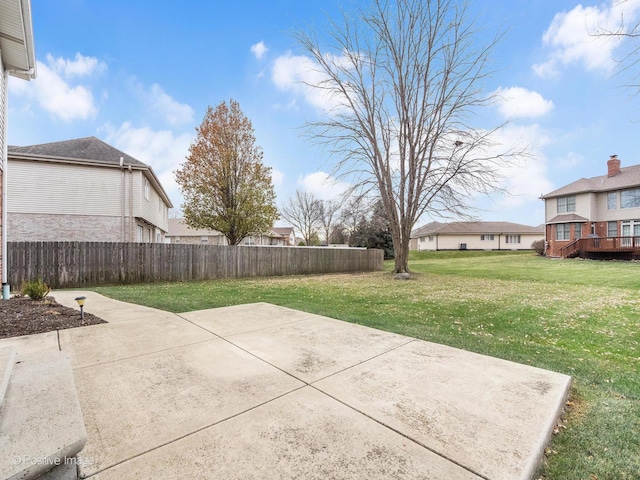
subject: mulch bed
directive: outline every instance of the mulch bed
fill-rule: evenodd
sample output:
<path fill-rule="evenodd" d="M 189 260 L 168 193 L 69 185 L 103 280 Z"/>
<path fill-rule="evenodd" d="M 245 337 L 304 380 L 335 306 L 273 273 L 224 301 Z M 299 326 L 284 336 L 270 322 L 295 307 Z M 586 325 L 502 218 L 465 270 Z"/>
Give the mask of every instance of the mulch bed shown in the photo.
<path fill-rule="evenodd" d="M 103 323 L 107 323 L 105 320 L 85 312 L 83 321 L 78 310 L 58 304 L 53 297 L 46 297 L 42 300 L 32 300 L 28 297 L 13 297 L 8 300 L 0 300 L 0 338 L 12 337 L 47 332 L 55 330 L 72 328 Z"/>

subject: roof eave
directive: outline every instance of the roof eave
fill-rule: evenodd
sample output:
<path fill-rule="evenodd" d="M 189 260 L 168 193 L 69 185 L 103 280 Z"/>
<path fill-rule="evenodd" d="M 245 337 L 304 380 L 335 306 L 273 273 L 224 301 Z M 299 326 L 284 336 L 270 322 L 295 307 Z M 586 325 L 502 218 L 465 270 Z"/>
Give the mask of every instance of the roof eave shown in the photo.
<path fill-rule="evenodd" d="M 30 0 L 18 0 L 19 16 L 20 14 L 23 38 L 23 46 L 24 50 L 19 53 L 24 56 L 27 69 L 24 68 L 25 65 L 7 65 L 7 74 L 28 81 L 37 77 L 37 73 L 34 36 L 32 23 L 31 6 Z"/>

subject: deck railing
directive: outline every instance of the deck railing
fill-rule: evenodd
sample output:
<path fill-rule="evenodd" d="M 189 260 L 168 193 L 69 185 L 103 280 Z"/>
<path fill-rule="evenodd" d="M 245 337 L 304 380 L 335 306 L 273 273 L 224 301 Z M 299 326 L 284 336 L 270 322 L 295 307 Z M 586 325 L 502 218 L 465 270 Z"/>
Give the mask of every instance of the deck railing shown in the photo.
<path fill-rule="evenodd" d="M 613 258 L 619 254 L 624 254 L 632 258 L 636 258 L 640 257 L 640 236 L 623 236 L 619 237 L 592 237 L 577 239 L 564 246 L 560 250 L 561 256 L 565 258 L 579 256 L 583 258 L 587 258 L 595 256 L 602 256 L 610 253 Z"/>

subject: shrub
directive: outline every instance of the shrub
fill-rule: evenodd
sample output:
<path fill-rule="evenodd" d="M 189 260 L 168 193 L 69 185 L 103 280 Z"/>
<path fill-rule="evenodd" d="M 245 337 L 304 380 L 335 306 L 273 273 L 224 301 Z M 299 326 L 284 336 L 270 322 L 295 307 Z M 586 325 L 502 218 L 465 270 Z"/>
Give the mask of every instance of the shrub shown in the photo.
<path fill-rule="evenodd" d="M 48 294 L 50 290 L 49 286 L 40 279 L 42 278 L 38 278 L 37 280 L 24 283 L 22 287 L 22 294 L 27 295 L 33 300 L 41 300 L 45 298 Z"/>
<path fill-rule="evenodd" d="M 535 251 L 538 255 L 544 255 L 545 251 L 545 240 L 540 239 L 542 240 L 537 240 L 532 243 L 531 245 L 531 249 Z"/>

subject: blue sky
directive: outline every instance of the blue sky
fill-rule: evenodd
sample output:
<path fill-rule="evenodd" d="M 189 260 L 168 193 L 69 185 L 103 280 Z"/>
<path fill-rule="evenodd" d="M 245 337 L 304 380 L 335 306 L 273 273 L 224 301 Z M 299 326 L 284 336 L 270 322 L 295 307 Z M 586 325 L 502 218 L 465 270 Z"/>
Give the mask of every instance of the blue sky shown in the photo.
<path fill-rule="evenodd" d="M 298 188 L 310 190 L 323 199 L 335 198 L 346 185 L 329 179 L 334 162 L 302 137 L 300 127 L 319 115 L 313 94 L 298 83 L 308 78 L 307 60 L 292 36 L 294 29 L 323 29 L 327 15 L 336 19 L 348 2 L 330 0 L 301 2 L 296 0 L 218 2 L 194 0 L 180 3 L 136 0 L 99 2 L 91 0 L 31 0 L 39 78 L 29 83 L 11 78 L 9 100 L 9 144 L 31 145 L 94 135 L 154 167 L 176 208 L 182 201 L 172 173 L 183 162 L 207 107 L 233 98 L 252 121 L 258 144 L 264 149 L 264 162 L 271 167 L 279 204 L 287 200 Z M 639 164 L 637 147 L 640 129 L 640 99 L 624 88 L 631 74 L 618 71 L 616 62 L 624 56 L 625 46 L 614 39 L 600 40 L 588 35 L 600 28 L 617 28 L 622 14 L 627 24 L 636 24 L 640 18 L 640 0 L 579 2 L 564 0 L 486 0 L 472 3 L 471 12 L 488 39 L 501 29 L 506 35 L 492 57 L 494 73 L 486 84 L 487 92 L 500 91 L 504 100 L 486 109 L 484 120 L 495 125 L 509 119 L 503 140 L 528 143 L 533 157 L 506 170 L 505 186 L 511 194 L 477 199 L 478 218 L 536 225 L 545 222 L 540 195 L 578 179 L 606 174 L 606 160 L 616 153 L 624 166 Z"/>

